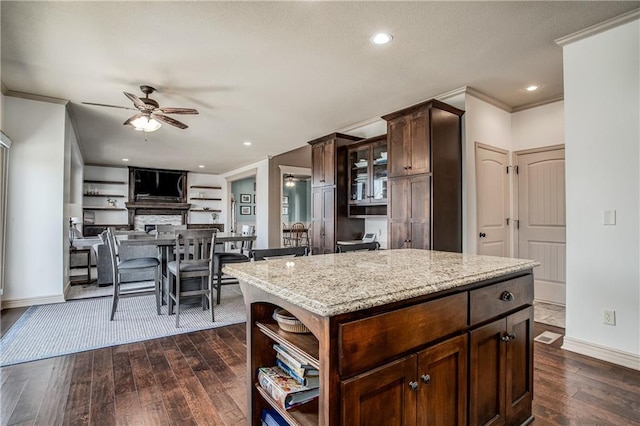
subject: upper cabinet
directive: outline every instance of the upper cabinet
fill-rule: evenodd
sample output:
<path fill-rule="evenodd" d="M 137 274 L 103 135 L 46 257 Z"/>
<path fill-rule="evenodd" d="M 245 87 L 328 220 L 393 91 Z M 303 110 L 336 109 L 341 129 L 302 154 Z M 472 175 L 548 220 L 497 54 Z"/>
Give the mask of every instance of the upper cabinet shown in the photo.
<path fill-rule="evenodd" d="M 426 173 L 430 172 L 430 138 L 429 115 L 428 110 L 421 110 L 397 116 L 388 120 L 389 160 L 389 177 L 394 177 L 412 175 Z"/>
<path fill-rule="evenodd" d="M 387 154 L 388 156 L 386 135 L 383 135 L 370 139 L 365 143 L 360 143 L 355 147 L 348 149 L 348 166 L 350 195 L 349 204 L 386 204 L 387 200 Z"/>
<path fill-rule="evenodd" d="M 312 187 L 322 186 L 335 185 L 336 181 L 336 162 L 335 158 L 336 154 L 336 140 L 332 138 L 331 139 L 315 142 L 312 146 Z"/>

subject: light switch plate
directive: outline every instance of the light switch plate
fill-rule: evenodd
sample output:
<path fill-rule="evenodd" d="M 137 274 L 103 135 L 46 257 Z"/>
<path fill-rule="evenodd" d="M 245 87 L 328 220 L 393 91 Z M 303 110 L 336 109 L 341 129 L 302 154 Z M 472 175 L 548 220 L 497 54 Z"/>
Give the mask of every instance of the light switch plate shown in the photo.
<path fill-rule="evenodd" d="M 603 213 L 603 224 L 606 225 L 616 225 L 616 210 L 605 210 Z"/>

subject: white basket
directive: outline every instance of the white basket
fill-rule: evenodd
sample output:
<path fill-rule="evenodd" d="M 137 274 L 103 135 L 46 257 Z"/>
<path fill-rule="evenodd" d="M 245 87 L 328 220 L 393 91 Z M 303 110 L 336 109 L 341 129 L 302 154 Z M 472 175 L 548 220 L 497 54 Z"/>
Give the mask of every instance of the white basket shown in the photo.
<path fill-rule="evenodd" d="M 273 315 L 273 319 L 278 323 L 279 328 L 285 331 L 295 333 L 310 333 L 310 331 L 302 322 L 285 310 L 279 308 L 274 311 Z"/>

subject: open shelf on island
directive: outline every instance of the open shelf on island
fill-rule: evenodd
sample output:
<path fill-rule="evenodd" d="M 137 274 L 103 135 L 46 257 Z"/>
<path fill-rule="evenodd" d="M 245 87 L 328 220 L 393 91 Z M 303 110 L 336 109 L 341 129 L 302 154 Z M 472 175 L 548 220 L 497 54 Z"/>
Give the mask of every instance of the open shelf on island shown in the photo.
<path fill-rule="evenodd" d="M 123 185 L 127 183 L 124 181 L 120 181 L 100 180 L 84 180 L 84 183 L 93 184 L 121 184 Z"/>
<path fill-rule="evenodd" d="M 122 198 L 126 197 L 124 195 L 108 194 L 83 194 L 84 197 L 101 197 L 118 198 Z"/>
<path fill-rule="evenodd" d="M 191 185 L 190 188 L 193 189 L 223 189 L 219 186 L 214 186 L 196 185 Z"/>
<path fill-rule="evenodd" d="M 319 354 L 319 341 L 311 334 L 304 334 L 287 332 L 280 329 L 276 323 L 255 322 L 256 325 L 260 331 L 272 340 L 280 344 L 293 354 L 303 359 L 316 369 L 320 369 Z"/>
<path fill-rule="evenodd" d="M 288 410 L 286 410 L 279 405 L 257 382 L 255 385 L 258 392 L 267 403 L 274 409 L 292 426 L 317 426 L 319 417 L 318 410 L 318 398 Z"/>
<path fill-rule="evenodd" d="M 216 201 L 220 201 L 223 199 L 219 198 L 215 198 L 201 197 L 193 197 L 189 199 L 192 200 L 205 200 Z"/>

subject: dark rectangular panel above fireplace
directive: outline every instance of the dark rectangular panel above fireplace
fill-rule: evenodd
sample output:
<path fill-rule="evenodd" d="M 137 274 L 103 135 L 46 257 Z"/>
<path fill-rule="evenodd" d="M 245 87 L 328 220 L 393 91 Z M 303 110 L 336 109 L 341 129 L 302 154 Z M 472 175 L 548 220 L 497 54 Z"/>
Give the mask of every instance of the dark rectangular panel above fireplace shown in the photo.
<path fill-rule="evenodd" d="M 129 199 L 135 202 L 150 203 L 186 203 L 187 194 L 187 172 L 183 171 L 129 167 Z"/>

